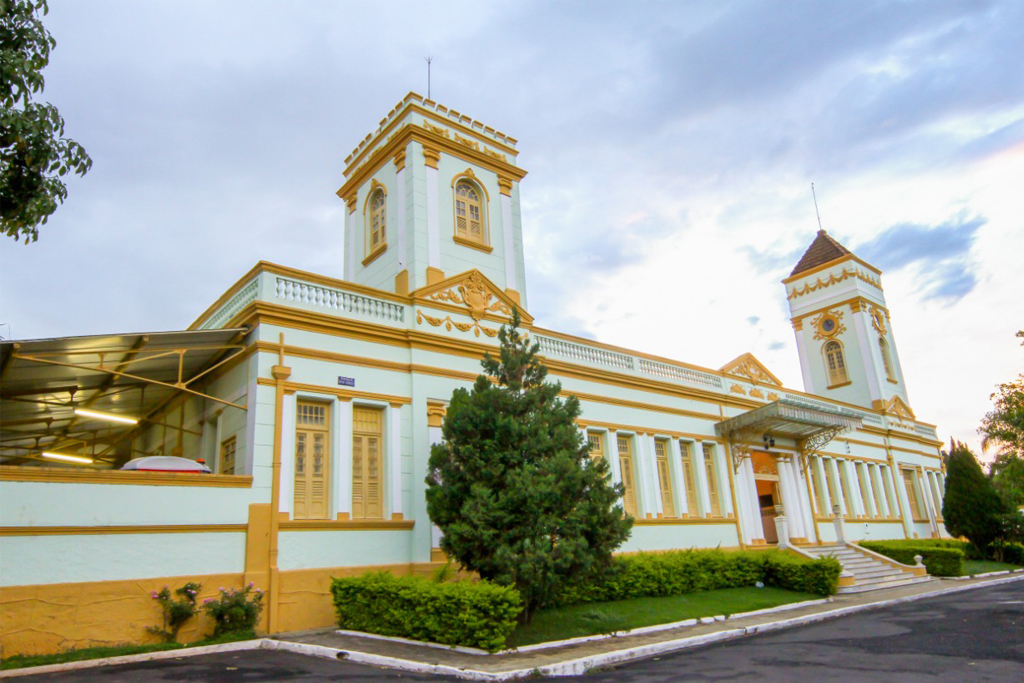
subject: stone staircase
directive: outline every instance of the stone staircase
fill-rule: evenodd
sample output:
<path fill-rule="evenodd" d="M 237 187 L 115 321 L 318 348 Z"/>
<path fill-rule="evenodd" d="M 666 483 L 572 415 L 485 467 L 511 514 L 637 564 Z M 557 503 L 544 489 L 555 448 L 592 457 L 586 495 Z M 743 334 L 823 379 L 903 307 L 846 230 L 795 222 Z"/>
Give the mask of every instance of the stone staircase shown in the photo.
<path fill-rule="evenodd" d="M 799 550 L 815 558 L 833 556 L 843 565 L 843 575 L 852 575 L 854 579 L 853 585 L 840 586 L 837 593 L 844 594 L 865 592 L 928 582 L 933 579 L 926 574 L 920 575 L 914 572 L 910 566 L 889 563 L 864 550 L 852 545 L 827 545 L 825 546 L 801 546 Z"/>

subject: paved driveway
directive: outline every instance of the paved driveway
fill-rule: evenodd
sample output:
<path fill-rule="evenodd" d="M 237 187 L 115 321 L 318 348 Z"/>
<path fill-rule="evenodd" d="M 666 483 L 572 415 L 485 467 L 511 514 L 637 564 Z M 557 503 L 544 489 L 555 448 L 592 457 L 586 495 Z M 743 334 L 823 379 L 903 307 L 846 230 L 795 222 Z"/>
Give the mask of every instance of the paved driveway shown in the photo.
<path fill-rule="evenodd" d="M 754 681 L 758 683 L 894 682 L 1024 683 L 1024 582 L 1017 582 L 869 611 L 808 626 L 635 662 L 563 681 L 658 683 L 672 681 Z M 455 679 L 412 674 L 281 652 L 255 651 L 202 656 L 23 678 L 24 683 L 58 682 L 63 683 L 130 683 L 184 681 L 223 683 L 267 681 L 301 681 L 311 683 L 331 681 L 429 681 L 433 683 Z"/>

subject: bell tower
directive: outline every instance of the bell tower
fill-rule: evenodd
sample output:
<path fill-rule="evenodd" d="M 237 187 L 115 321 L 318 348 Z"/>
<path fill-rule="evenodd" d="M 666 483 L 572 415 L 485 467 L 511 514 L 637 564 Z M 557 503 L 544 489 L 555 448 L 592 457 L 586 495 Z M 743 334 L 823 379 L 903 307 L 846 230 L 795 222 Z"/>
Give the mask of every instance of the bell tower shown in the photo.
<path fill-rule="evenodd" d="M 518 184 L 527 173 L 516 165 L 517 140 L 474 119 L 411 92 L 382 119 L 377 129 L 366 137 L 345 160 L 345 182 L 336 193 L 347 203 L 344 236 L 344 280 L 403 295 L 464 272 L 476 269 L 522 307 L 526 308 L 523 246 Z"/>
<path fill-rule="evenodd" d="M 865 407 L 897 413 L 912 418 L 890 318 L 881 283 L 881 271 L 856 256 L 823 230 L 819 230 L 815 238 L 789 276 L 782 281 L 785 286 L 798 348 L 806 392 Z"/>

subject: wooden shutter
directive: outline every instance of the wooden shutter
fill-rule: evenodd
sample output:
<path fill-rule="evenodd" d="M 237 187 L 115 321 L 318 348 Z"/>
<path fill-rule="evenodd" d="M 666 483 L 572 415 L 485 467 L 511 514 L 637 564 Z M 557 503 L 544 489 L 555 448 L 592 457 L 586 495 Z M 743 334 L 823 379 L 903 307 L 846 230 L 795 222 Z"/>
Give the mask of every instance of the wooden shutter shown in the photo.
<path fill-rule="evenodd" d="M 589 456 L 591 461 L 595 461 L 604 457 L 603 446 L 603 439 L 601 433 L 588 433 L 587 435 L 589 450 Z"/>
<path fill-rule="evenodd" d="M 617 442 L 619 454 L 620 469 L 622 481 L 625 489 L 623 497 L 624 508 L 627 513 L 635 517 L 637 516 L 636 494 L 635 490 L 634 479 L 633 460 L 630 449 L 630 439 L 627 437 L 618 437 Z"/>
<path fill-rule="evenodd" d="M 711 512 L 712 517 L 722 517 L 722 511 L 720 499 L 718 482 L 714 460 L 714 446 L 710 444 L 703 444 L 703 448 L 704 462 L 707 478 Z"/>
<path fill-rule="evenodd" d="M 686 514 L 687 517 L 699 517 L 699 503 L 696 490 L 694 471 L 690 451 L 690 443 L 680 441 L 680 445 L 682 468 L 688 507 Z"/>
<path fill-rule="evenodd" d="M 907 492 L 908 499 L 911 511 L 912 517 L 915 521 L 922 521 L 926 520 L 926 516 L 923 511 L 915 480 L 915 473 L 911 470 L 902 470 L 902 474 Z"/>
<path fill-rule="evenodd" d="M 232 436 L 222 442 L 221 447 L 220 470 L 220 474 L 235 474 L 236 463 L 235 459 L 236 453 L 236 437 Z"/>
<path fill-rule="evenodd" d="M 378 409 L 356 407 L 353 412 L 353 432 L 352 517 L 356 519 L 381 519 L 383 514 L 382 487 L 382 441 L 383 411 Z"/>
<path fill-rule="evenodd" d="M 661 496 L 664 517 L 676 517 L 672 490 L 670 470 L 667 452 L 667 442 L 663 440 L 655 440 L 655 451 Z"/>
<path fill-rule="evenodd" d="M 328 519 L 328 485 L 329 439 L 328 407 L 326 404 L 300 401 L 297 406 L 295 449 L 294 496 L 293 515 L 295 519 Z"/>

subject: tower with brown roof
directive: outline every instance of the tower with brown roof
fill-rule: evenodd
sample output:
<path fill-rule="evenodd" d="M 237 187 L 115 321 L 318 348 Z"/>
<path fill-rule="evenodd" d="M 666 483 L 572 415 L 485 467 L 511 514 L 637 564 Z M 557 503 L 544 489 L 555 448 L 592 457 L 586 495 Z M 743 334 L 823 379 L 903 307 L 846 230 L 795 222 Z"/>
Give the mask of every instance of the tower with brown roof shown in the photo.
<path fill-rule="evenodd" d="M 881 271 L 859 258 L 822 229 L 816 236 L 788 277 L 784 281 L 801 363 L 805 391 L 849 403 L 882 410 L 907 417 L 911 416 L 903 375 L 894 338 L 890 316 L 881 283 Z"/>

